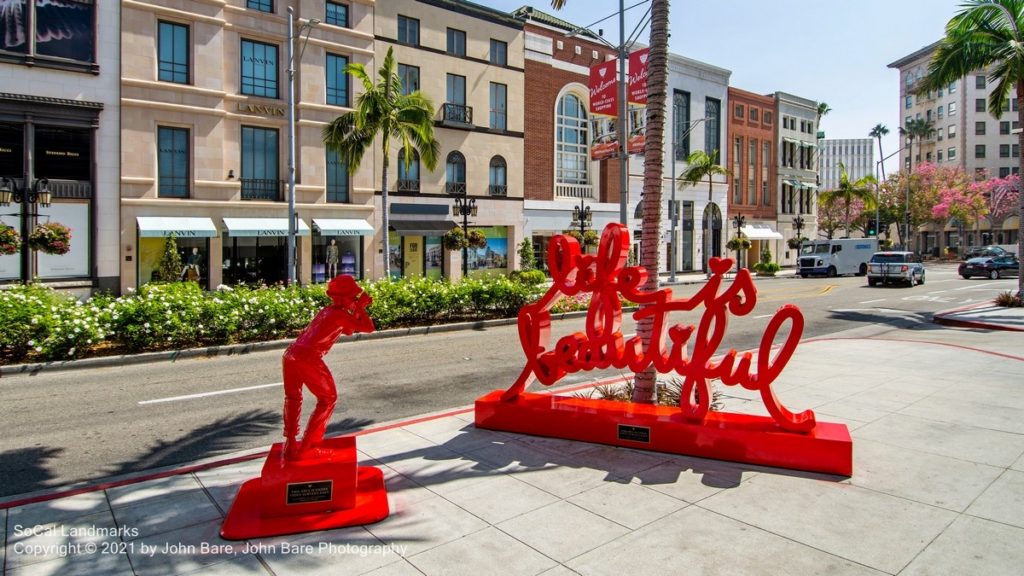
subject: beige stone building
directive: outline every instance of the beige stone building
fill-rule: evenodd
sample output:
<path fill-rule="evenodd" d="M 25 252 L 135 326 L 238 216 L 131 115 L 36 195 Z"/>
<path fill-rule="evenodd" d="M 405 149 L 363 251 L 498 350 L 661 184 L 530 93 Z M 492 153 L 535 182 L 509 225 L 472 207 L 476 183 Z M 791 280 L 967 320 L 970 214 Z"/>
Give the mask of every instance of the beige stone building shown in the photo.
<path fill-rule="evenodd" d="M 391 240 L 390 268 L 392 275 L 461 277 L 463 255 L 443 250 L 441 236 L 464 220 L 451 214 L 456 196 L 475 203 L 476 214 L 468 218 L 470 229 L 479 229 L 487 238 L 487 247 L 468 250 L 467 267 L 471 276 L 505 273 L 517 267 L 516 248 L 523 238 L 523 124 L 527 115 L 524 109 L 524 25 L 505 13 L 475 4 L 452 0 L 392 0 L 377 3 L 374 28 L 378 63 L 392 47 L 405 90 L 420 89 L 436 107 L 435 136 L 441 147 L 436 169 L 429 170 L 415 159 L 407 170 L 393 146 L 390 160 L 389 213 Z M 379 166 L 382 161 L 378 144 L 374 164 Z"/>
<path fill-rule="evenodd" d="M 275 283 L 287 279 L 288 177 L 288 120 L 287 3 L 271 0 L 175 1 L 138 0 L 122 3 L 121 170 L 121 289 L 133 288 L 153 279 L 164 245 L 164 237 L 175 232 L 184 263 L 182 275 L 197 275 L 202 286 L 211 288 L 223 283 Z M 295 198 L 298 221 L 297 276 L 302 283 L 317 282 L 339 272 L 370 279 L 382 276 L 374 238 L 374 162 L 369 157 L 355 174 L 326 155 L 320 131 L 330 120 L 350 110 L 356 95 L 343 67 L 348 63 L 374 64 L 373 0 L 302 0 L 293 2 L 297 37 L 295 45 Z"/>

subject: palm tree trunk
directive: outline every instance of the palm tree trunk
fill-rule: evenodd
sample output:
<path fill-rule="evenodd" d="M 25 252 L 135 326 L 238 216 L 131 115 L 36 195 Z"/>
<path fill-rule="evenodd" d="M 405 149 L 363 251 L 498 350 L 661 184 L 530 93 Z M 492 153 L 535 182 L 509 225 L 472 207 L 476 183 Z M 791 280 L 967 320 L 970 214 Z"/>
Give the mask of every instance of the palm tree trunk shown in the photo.
<path fill-rule="evenodd" d="M 389 151 L 385 145 L 382 167 L 382 193 L 381 197 L 382 213 L 382 237 L 384 272 L 384 278 L 390 279 L 390 254 L 388 188 L 388 167 L 389 169 L 388 155 Z M 390 136 L 384 135 L 384 139 Z"/>
<path fill-rule="evenodd" d="M 1018 248 L 1017 252 L 1019 265 L 1018 274 L 1018 297 L 1024 298 L 1024 190 L 1020 190 L 1018 196 Z M 1024 127 L 1024 80 L 1018 80 L 1016 83 L 1016 90 L 1018 105 L 1018 120 Z M 1018 134 L 1018 139 L 1019 147 L 1024 151 L 1024 130 Z M 1024 177 L 1024 153 L 1019 158 L 1020 173 Z"/>
<path fill-rule="evenodd" d="M 880 133 L 877 139 L 878 139 L 879 149 L 879 160 L 880 158 L 879 164 L 881 172 L 882 181 L 885 181 L 884 162 L 880 161 L 884 158 L 882 147 L 882 138 Z"/>
<path fill-rule="evenodd" d="M 647 270 L 647 280 L 643 288 L 646 291 L 656 291 L 659 285 L 658 272 L 662 182 L 664 153 L 663 148 L 663 135 L 666 112 L 668 28 L 669 16 L 669 0 L 653 0 L 651 6 L 651 21 L 647 109 L 644 166 L 642 244 L 641 265 Z M 632 401 L 640 403 L 652 403 L 654 399 L 656 371 L 653 365 L 635 375 Z M 637 333 L 649 348 L 654 330 L 654 317 L 649 315 L 638 322 Z"/>
<path fill-rule="evenodd" d="M 850 204 L 852 201 L 852 197 L 846 198 L 845 209 L 845 227 L 846 237 L 849 238 L 850 236 Z"/>

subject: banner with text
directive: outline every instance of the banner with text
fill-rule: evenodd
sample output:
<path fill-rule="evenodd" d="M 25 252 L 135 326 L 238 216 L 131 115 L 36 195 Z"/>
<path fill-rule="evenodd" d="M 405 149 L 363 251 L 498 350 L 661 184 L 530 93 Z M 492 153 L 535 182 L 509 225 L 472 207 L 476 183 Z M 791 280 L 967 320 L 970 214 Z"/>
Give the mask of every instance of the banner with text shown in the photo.
<path fill-rule="evenodd" d="M 628 80 L 628 103 L 646 105 L 647 101 L 647 90 L 648 68 L 647 63 L 650 49 L 646 48 L 629 54 Z"/>
<path fill-rule="evenodd" d="M 610 116 L 617 116 L 618 101 L 616 73 L 617 60 L 611 60 L 591 67 L 589 84 L 590 98 L 590 113 Z"/>

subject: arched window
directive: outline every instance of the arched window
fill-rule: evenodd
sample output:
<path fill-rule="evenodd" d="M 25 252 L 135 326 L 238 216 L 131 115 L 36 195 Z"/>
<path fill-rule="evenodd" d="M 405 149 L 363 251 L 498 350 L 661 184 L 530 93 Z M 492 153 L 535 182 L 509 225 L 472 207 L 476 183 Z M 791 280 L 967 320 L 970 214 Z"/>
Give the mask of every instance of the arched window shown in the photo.
<path fill-rule="evenodd" d="M 494 196 L 507 196 L 507 164 L 503 157 L 499 156 L 495 156 L 490 160 L 489 169 L 489 195 Z"/>
<path fill-rule="evenodd" d="M 455 194 L 462 195 L 466 193 L 466 161 L 464 156 L 458 151 L 454 151 L 448 154 L 446 165 L 446 191 L 450 194 Z"/>
<path fill-rule="evenodd" d="M 589 144 L 590 140 L 586 107 L 583 101 L 573 93 L 566 93 L 558 100 L 556 115 L 556 184 L 589 185 Z"/>
<path fill-rule="evenodd" d="M 406 167 L 405 156 L 405 148 L 399 150 L 398 159 L 398 170 L 397 191 L 403 191 L 420 192 L 420 175 L 419 154 L 414 149 L 412 158 L 409 162 L 408 167 Z"/>

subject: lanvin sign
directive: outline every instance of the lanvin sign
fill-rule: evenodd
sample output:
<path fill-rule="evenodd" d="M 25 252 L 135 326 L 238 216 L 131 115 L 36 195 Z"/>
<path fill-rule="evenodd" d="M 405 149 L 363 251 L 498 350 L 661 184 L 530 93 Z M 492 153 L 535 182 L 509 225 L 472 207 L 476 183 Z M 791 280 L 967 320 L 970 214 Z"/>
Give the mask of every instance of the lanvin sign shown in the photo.
<path fill-rule="evenodd" d="M 285 108 L 281 107 L 277 107 L 258 104 L 243 103 L 239 102 L 237 106 L 238 111 L 251 114 L 257 114 L 265 116 L 278 117 L 284 117 L 286 112 Z"/>

